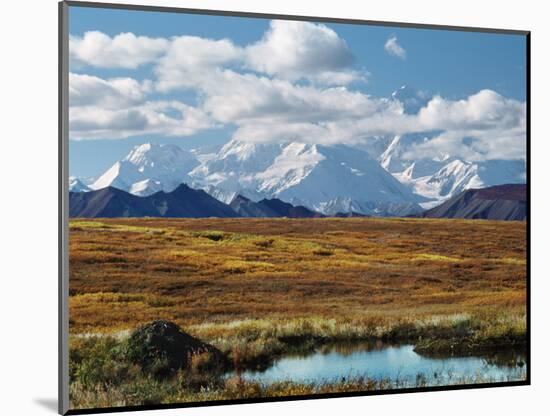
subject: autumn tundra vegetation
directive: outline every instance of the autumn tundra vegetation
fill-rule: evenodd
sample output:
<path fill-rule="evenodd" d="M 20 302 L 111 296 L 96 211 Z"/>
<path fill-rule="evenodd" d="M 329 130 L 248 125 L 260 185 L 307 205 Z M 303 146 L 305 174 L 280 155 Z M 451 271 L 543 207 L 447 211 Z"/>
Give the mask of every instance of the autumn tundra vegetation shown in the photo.
<path fill-rule="evenodd" d="M 526 222 L 509 221 L 398 218 L 229 219 L 199 219 L 120 218 L 114 219 L 70 219 L 70 388 L 71 408 L 81 408 L 268 397 L 338 392 L 351 392 L 436 385 L 437 381 L 420 378 L 413 385 L 394 380 L 357 377 L 335 382 L 300 383 L 288 381 L 266 385 L 239 377 L 240 370 L 267 368 L 275 359 L 291 351 L 309 351 L 329 343 L 374 340 L 415 345 L 415 351 L 425 355 L 480 354 L 506 348 L 526 349 Z M 165 355 L 150 355 L 160 348 L 143 349 L 144 341 L 152 342 L 151 327 L 173 328 L 168 342 L 193 339 L 186 360 L 173 362 L 169 353 L 175 344 L 165 344 Z M 490 382 L 478 374 L 453 383 Z"/>

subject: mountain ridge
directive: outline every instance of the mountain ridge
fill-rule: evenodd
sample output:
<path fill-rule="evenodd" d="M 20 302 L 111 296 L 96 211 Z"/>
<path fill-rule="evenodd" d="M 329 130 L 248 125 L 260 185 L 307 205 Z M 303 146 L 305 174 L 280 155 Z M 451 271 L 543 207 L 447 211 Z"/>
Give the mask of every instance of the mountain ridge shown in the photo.
<path fill-rule="evenodd" d="M 230 139 L 222 145 L 185 150 L 176 145 L 144 143 L 136 146 L 124 157 L 92 181 L 73 177 L 69 180 L 69 189 L 78 193 L 112 186 L 138 196 L 148 196 L 160 191 L 170 192 L 182 183 L 203 190 L 221 202 L 228 204 L 239 194 L 255 202 L 274 198 L 327 215 L 350 212 L 372 216 L 406 216 L 420 214 L 423 210 L 432 208 L 470 188 L 479 188 L 510 183 L 525 183 L 525 160 L 471 160 L 442 152 L 436 156 L 426 154 L 422 150 L 425 143 L 438 137 L 440 130 L 420 133 L 368 137 L 354 145 L 345 144 L 325 145 L 283 140 L 278 143 L 261 143 Z M 405 85 L 392 93 L 387 99 L 400 104 L 405 114 L 416 114 L 433 98 L 427 93 Z"/>
<path fill-rule="evenodd" d="M 527 186 L 522 184 L 505 184 L 486 188 L 466 190 L 446 201 L 440 205 L 424 212 L 421 217 L 428 218 L 452 218 L 475 219 L 510 220 L 515 220 L 522 221 L 527 219 Z"/>
<path fill-rule="evenodd" d="M 245 217 L 255 217 L 319 218 L 324 216 L 303 206 L 294 206 L 278 199 L 264 199 L 258 202 L 254 202 L 238 194 L 229 205 L 217 200 L 204 191 L 191 188 L 185 184 L 182 184 L 171 192 L 159 191 L 149 196 L 138 196 L 111 186 L 94 191 L 69 193 L 69 214 L 70 218 L 149 217 L 178 218 L 198 218 L 215 217 L 222 218 Z"/>
<path fill-rule="evenodd" d="M 178 185 L 191 181 L 187 173 L 198 166 L 199 162 L 192 153 L 188 152 L 173 144 L 161 144 L 145 143 L 134 147 L 126 157 L 116 162 L 91 184 L 88 187 L 93 190 L 97 190 L 110 186 L 126 191 L 135 195 L 146 196 L 162 190 L 168 192 L 176 189 Z"/>
<path fill-rule="evenodd" d="M 235 217 L 239 215 L 229 207 L 201 190 L 195 190 L 182 183 L 175 190 L 168 192 L 160 191 L 152 195 L 140 197 L 111 186 L 94 191 L 77 193 L 72 191 L 69 195 L 69 216 L 94 218 L 101 217 L 175 217 L 179 218 L 230 217 Z"/>

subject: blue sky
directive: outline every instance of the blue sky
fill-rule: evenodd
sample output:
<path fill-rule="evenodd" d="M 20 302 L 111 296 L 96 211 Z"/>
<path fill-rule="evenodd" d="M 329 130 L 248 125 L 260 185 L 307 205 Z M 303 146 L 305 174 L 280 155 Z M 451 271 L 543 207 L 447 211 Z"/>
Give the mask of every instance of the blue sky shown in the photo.
<path fill-rule="evenodd" d="M 353 57 L 353 63 L 333 67 L 343 74 L 362 74 L 355 80 L 344 83 L 347 90 L 371 97 L 387 97 L 405 83 L 428 97 L 438 95 L 451 102 L 465 100 L 483 90 L 492 90 L 502 97 L 522 103 L 525 99 L 525 37 L 518 35 L 511 35 L 342 24 L 322 24 L 337 34 Z M 116 64 L 87 60 L 90 55 L 81 43 L 82 52 L 78 64 L 71 60 L 71 73 L 109 80 L 120 77 L 131 78 L 137 82 L 151 81 L 155 86 L 145 88 L 143 102 L 174 100 L 205 112 L 211 124 L 181 135 L 151 130 L 143 134 L 127 133 L 122 137 L 109 137 L 109 128 L 103 128 L 103 138 L 100 133 L 70 141 L 70 174 L 83 177 L 97 175 L 126 154 L 134 145 L 149 141 L 164 143 L 175 143 L 185 148 L 189 148 L 226 142 L 238 129 L 243 132 L 257 131 L 249 116 L 235 115 L 234 120 L 212 108 L 209 101 L 219 102 L 219 97 L 212 97 L 211 86 L 194 89 L 188 85 L 157 89 L 159 56 L 133 68 L 119 68 Z M 230 39 L 233 49 L 242 49 L 259 41 L 270 28 L 269 19 L 191 15 L 183 14 L 70 7 L 69 19 L 71 36 L 81 40 L 87 31 L 99 31 L 111 39 L 120 34 L 128 32 L 149 38 L 162 38 L 169 42 L 173 37 L 191 36 L 213 40 Z M 221 65 L 241 75 L 246 72 L 275 79 L 283 78 L 298 87 L 313 84 L 319 91 L 336 85 L 323 85 L 296 74 L 299 68 L 283 66 L 276 62 L 271 67 L 248 64 L 248 69 L 235 69 L 229 61 Z M 403 53 L 392 53 L 387 44 L 393 37 Z M 257 140 L 276 140 L 276 137 L 267 138 L 262 132 Z M 303 42 L 317 42 L 310 35 L 306 34 Z M 303 131 L 301 126 L 288 131 Z M 329 33 L 327 42 L 335 41 Z M 71 126 L 70 138 L 75 139 Z M 264 126 L 265 114 L 260 117 Z"/>

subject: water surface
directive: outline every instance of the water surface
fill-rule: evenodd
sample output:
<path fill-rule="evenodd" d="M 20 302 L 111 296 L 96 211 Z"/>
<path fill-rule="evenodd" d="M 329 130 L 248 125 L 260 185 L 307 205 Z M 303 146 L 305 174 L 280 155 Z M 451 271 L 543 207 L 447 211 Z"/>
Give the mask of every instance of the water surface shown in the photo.
<path fill-rule="evenodd" d="M 413 385 L 420 380 L 432 385 L 465 382 L 492 382 L 520 380 L 525 378 L 525 356 L 514 351 L 508 351 L 483 357 L 428 357 L 415 353 L 413 345 L 390 345 L 379 343 L 363 343 L 350 346 L 335 345 L 326 346 L 308 354 L 284 356 L 276 361 L 266 371 L 246 371 L 242 373 L 242 378 L 269 384 L 282 381 L 290 381 L 306 383 L 338 382 L 360 377 L 366 377 L 377 380 L 387 380 L 402 385 Z"/>

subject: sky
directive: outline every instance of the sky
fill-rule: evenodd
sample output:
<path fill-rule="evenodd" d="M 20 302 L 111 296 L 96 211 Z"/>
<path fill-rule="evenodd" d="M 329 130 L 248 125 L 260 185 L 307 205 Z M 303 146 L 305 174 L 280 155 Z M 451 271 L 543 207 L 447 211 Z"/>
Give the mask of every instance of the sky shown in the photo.
<path fill-rule="evenodd" d="M 525 103 L 526 53 L 524 36 L 378 26 L 287 21 L 251 18 L 72 7 L 69 11 L 70 55 L 69 105 L 70 175 L 82 177 L 96 176 L 127 154 L 132 147 L 145 142 L 174 143 L 186 149 L 223 144 L 232 138 L 263 143 L 290 139 L 327 145 L 360 143 L 375 135 L 402 134 L 435 131 L 431 140 L 410 152 L 429 157 L 445 152 L 470 160 L 525 158 Z M 415 104 L 410 111 L 403 99 L 397 103 L 390 95 L 404 85 L 408 87 L 405 99 Z"/>

